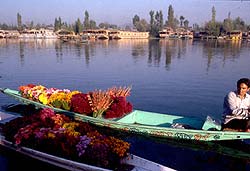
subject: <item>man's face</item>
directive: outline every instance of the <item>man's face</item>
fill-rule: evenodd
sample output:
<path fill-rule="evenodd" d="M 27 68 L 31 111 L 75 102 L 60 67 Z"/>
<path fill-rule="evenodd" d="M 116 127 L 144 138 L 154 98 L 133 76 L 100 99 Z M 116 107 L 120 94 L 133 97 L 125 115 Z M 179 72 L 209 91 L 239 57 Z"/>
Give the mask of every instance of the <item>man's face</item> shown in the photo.
<path fill-rule="evenodd" d="M 242 83 L 238 86 L 240 87 L 237 87 L 238 93 L 240 96 L 245 96 L 246 94 L 249 90 L 249 88 L 246 84 Z"/>

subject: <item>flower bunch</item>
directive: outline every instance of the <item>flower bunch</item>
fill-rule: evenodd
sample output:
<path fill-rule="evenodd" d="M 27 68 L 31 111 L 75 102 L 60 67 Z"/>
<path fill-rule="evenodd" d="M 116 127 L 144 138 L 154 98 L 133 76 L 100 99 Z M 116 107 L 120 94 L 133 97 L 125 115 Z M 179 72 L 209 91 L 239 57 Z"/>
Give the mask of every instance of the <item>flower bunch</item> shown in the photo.
<path fill-rule="evenodd" d="M 133 108 L 131 103 L 126 101 L 126 97 L 125 97 L 119 96 L 121 97 L 114 97 L 114 99 L 112 105 L 110 107 L 105 113 L 104 117 L 107 118 L 117 118 L 123 116 L 125 114 L 132 112 L 132 110 Z"/>
<path fill-rule="evenodd" d="M 46 128 L 35 129 L 34 134 L 35 140 L 33 144 L 36 144 L 36 148 L 38 148 L 38 149 L 52 154 L 56 154 L 60 156 L 69 156 L 73 155 L 74 157 L 75 150 L 74 146 L 79 140 L 80 139 L 76 136 L 69 135 L 65 128 L 53 128 L 55 129 L 47 128 Z"/>
<path fill-rule="evenodd" d="M 19 88 L 18 88 L 21 93 L 23 93 L 28 90 L 36 86 L 35 84 L 26 84 L 28 85 L 19 86 Z"/>
<path fill-rule="evenodd" d="M 89 103 L 93 111 L 93 117 L 102 117 L 103 112 L 107 110 L 112 103 L 113 101 L 111 97 L 106 91 L 96 90 L 92 92 L 90 92 L 88 97 Z"/>
<path fill-rule="evenodd" d="M 69 122 L 70 120 L 67 116 L 58 114 L 55 113 L 54 110 L 53 110 L 49 108 L 45 108 L 45 109 L 40 110 L 37 115 L 33 115 L 33 117 L 39 117 L 34 121 L 41 123 L 43 127 L 47 127 L 58 128 L 62 126 L 65 122 Z"/>
<path fill-rule="evenodd" d="M 23 97 L 36 101 L 39 101 L 39 95 L 47 88 L 41 85 L 33 86 L 34 85 L 30 85 L 28 86 L 19 87 L 19 90 L 22 90 L 21 93 Z"/>
<path fill-rule="evenodd" d="M 45 105 L 49 103 L 49 97 L 53 94 L 58 92 L 60 90 L 56 88 L 46 88 L 39 96 L 39 100 L 42 104 L 46 104 Z"/>
<path fill-rule="evenodd" d="M 120 158 L 121 156 L 121 158 L 126 156 L 127 152 L 130 147 L 130 144 L 129 143 L 113 137 L 109 137 L 108 139 L 108 141 L 109 139 L 108 144 L 114 153 L 118 155 Z"/>
<path fill-rule="evenodd" d="M 113 97 L 125 97 L 129 96 L 131 91 L 131 87 L 111 87 L 113 88 L 109 88 L 107 91 L 108 94 Z"/>
<path fill-rule="evenodd" d="M 129 143 L 119 139 L 109 136 L 102 134 L 98 130 L 88 123 L 79 121 L 73 121 L 68 117 L 64 115 L 55 113 L 52 109 L 43 109 L 33 115 L 17 118 L 7 123 L 3 127 L 4 135 L 6 135 L 10 132 L 13 137 L 12 139 L 15 144 L 34 148 L 39 150 L 45 152 L 59 156 L 94 165 L 114 169 L 120 162 L 121 158 L 125 157 L 129 150 Z M 10 128 L 12 127 L 15 129 L 11 131 L 6 128 Z M 20 126 L 16 126 L 13 124 L 19 124 L 20 122 Z"/>
<path fill-rule="evenodd" d="M 17 135 L 16 133 L 14 137 L 15 141 L 15 144 L 20 145 L 18 144 L 22 144 L 20 143 L 24 144 L 28 143 L 28 141 L 33 134 L 34 130 L 37 129 L 38 125 L 39 127 L 39 123 L 33 123 L 31 124 L 30 124 L 24 127 L 19 129 L 17 133 Z"/>
<path fill-rule="evenodd" d="M 126 156 L 129 149 L 130 148 L 130 144 L 126 142 L 116 138 L 110 136 L 106 136 L 101 134 L 97 131 L 95 131 L 87 133 L 87 138 L 91 138 L 91 142 L 87 141 L 88 145 L 86 146 L 88 147 L 82 154 L 84 158 L 85 157 L 91 160 L 92 162 L 95 161 L 98 166 L 105 165 L 103 166 L 114 165 L 118 162 L 117 160 L 122 158 Z M 83 146 L 82 149 L 84 149 Z"/>
<path fill-rule="evenodd" d="M 92 110 L 88 100 L 88 95 L 83 93 L 77 93 L 79 94 L 74 94 L 71 99 L 71 111 L 82 114 L 89 115 L 92 113 Z"/>
<path fill-rule="evenodd" d="M 52 94 L 49 98 L 49 104 L 53 106 L 54 107 L 63 109 L 68 110 L 70 110 L 70 99 L 67 98 L 67 93 L 63 92 L 60 92 Z"/>
<path fill-rule="evenodd" d="M 85 153 L 85 151 L 90 143 L 91 142 L 91 138 L 90 138 L 85 135 L 84 136 L 80 136 L 80 140 L 76 146 L 78 154 L 79 158 L 80 157 Z"/>
<path fill-rule="evenodd" d="M 66 110 L 99 118 L 103 117 L 108 118 L 114 118 L 121 117 L 130 112 L 131 112 L 133 107 L 132 104 L 126 101 L 126 97 L 130 95 L 131 87 L 113 87 L 105 91 L 99 90 L 95 90 L 91 92 L 85 93 L 78 91 L 71 91 L 67 89 L 47 88 L 41 85 L 27 84 L 29 85 L 20 86 L 19 89 L 23 97 L 25 97 L 56 108 L 60 108 Z"/>
<path fill-rule="evenodd" d="M 62 90 L 64 91 L 59 91 L 54 93 L 50 96 L 48 100 L 48 104 L 54 107 L 63 109 L 68 110 L 70 110 L 71 106 L 71 100 L 73 95 L 81 93 L 78 91 L 71 91 L 67 90 L 69 91 Z"/>
<path fill-rule="evenodd" d="M 6 139 L 12 142 L 16 141 L 14 139 L 15 134 L 17 133 L 19 129 L 24 127 L 29 124 L 34 123 L 35 121 L 34 117 L 30 116 L 27 116 L 23 117 L 19 117 L 13 120 L 12 120 L 6 124 L 5 123 L 2 127 L 2 131 Z"/>
<path fill-rule="evenodd" d="M 78 126 L 79 128 L 79 123 L 77 122 L 67 122 L 69 123 L 64 123 L 62 127 L 63 128 L 64 128 L 69 135 L 75 136 L 79 136 L 82 134 L 76 130 L 77 128 Z"/>

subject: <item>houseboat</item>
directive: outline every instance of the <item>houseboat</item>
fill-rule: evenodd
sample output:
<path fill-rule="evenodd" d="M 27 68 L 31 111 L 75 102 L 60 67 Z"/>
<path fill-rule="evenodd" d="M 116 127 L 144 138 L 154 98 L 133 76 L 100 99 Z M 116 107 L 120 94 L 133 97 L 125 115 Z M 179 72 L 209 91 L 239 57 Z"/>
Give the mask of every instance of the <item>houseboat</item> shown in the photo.
<path fill-rule="evenodd" d="M 53 31 L 55 30 L 49 29 L 43 29 L 42 31 L 41 29 L 43 36 L 43 38 L 46 39 L 58 39 L 59 38 L 58 35 Z"/>
<path fill-rule="evenodd" d="M 131 31 L 124 31 L 118 30 L 120 31 L 113 31 L 109 33 L 110 40 L 111 39 L 145 39 L 149 38 L 149 32 L 145 32 Z"/>
<path fill-rule="evenodd" d="M 232 30 L 234 31 L 227 32 L 227 40 L 241 40 L 242 38 L 242 31 L 238 30 Z"/>
<path fill-rule="evenodd" d="M 193 39 L 194 37 L 193 32 L 184 28 L 177 28 L 174 32 L 172 28 L 167 28 L 165 29 L 164 29 L 160 31 L 159 32 L 159 37 L 162 38 L 168 38 L 172 39 L 170 38 L 177 39 Z"/>
<path fill-rule="evenodd" d="M 4 30 L 0 30 L 0 38 L 5 38 L 5 31 Z"/>
<path fill-rule="evenodd" d="M 75 33 L 73 31 L 69 31 L 64 29 L 60 29 L 62 30 L 59 30 L 55 32 L 59 39 L 60 39 L 64 42 L 68 42 L 69 41 L 74 40 L 75 36 Z"/>
<path fill-rule="evenodd" d="M 91 29 L 87 30 L 84 30 L 82 33 L 82 35 L 85 35 L 89 37 L 89 39 L 142 39 L 149 38 L 149 32 L 145 32 L 131 31 L 113 30 L 99 29 Z"/>
<path fill-rule="evenodd" d="M 169 28 L 162 29 L 164 30 L 159 31 L 159 37 L 162 38 L 169 38 L 170 35 L 173 34 L 173 29 L 168 27 Z"/>
<path fill-rule="evenodd" d="M 19 38 L 20 34 L 18 30 L 5 30 L 5 38 L 9 38 L 7 39 L 14 38 Z"/>
<path fill-rule="evenodd" d="M 38 29 L 40 30 L 35 29 L 31 29 L 31 30 L 26 29 L 22 31 L 21 30 L 19 37 L 19 38 L 24 39 L 50 39 L 54 38 L 52 39 L 56 39 L 59 37 L 55 34 L 53 30 L 45 29 Z"/>
<path fill-rule="evenodd" d="M 80 34 L 83 35 L 88 37 L 88 39 L 109 39 L 109 32 L 111 31 L 104 29 L 86 29 L 88 30 L 85 30 Z"/>

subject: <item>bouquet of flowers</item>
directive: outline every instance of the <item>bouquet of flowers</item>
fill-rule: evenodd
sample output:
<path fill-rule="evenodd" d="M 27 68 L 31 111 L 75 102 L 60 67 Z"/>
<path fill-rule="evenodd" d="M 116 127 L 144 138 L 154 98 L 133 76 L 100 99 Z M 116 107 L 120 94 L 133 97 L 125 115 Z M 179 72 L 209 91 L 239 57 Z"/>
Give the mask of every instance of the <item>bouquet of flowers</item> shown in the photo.
<path fill-rule="evenodd" d="M 126 97 L 130 95 L 131 87 L 113 87 L 105 91 L 101 90 L 96 90 L 85 93 L 78 91 L 71 91 L 67 89 L 48 88 L 44 86 L 40 85 L 29 84 L 25 85 L 19 87 L 20 92 L 23 97 L 39 102 L 43 104 L 82 114 L 91 116 L 96 117 L 113 118 L 122 117 L 128 113 L 132 112 L 133 108 L 132 104 L 126 100 Z"/>
<path fill-rule="evenodd" d="M 46 108 L 48 109 L 43 109 L 32 115 L 21 117 L 13 120 L 3 125 L 3 132 L 7 140 L 11 141 L 17 145 L 25 146 L 58 156 L 102 167 L 114 169 L 114 167 L 118 166 L 121 159 L 127 156 L 130 147 L 129 143 L 115 137 L 102 134 L 94 127 L 88 123 L 73 120 L 62 114 L 57 114 L 52 109 Z M 23 124 L 16 125 L 16 124 L 21 123 Z"/>

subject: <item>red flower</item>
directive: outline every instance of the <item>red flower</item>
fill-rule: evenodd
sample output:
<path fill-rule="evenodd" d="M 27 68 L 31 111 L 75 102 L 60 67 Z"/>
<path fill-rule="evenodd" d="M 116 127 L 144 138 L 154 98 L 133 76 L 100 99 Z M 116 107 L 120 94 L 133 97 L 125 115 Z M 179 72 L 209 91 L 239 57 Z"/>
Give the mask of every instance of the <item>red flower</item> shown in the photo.
<path fill-rule="evenodd" d="M 105 118 L 114 118 L 121 117 L 128 113 L 132 112 L 133 108 L 131 103 L 126 101 L 126 97 L 116 97 L 115 96 L 114 101 L 110 107 L 106 112 L 105 114 Z"/>
<path fill-rule="evenodd" d="M 78 93 L 78 94 L 73 95 L 71 99 L 71 111 L 78 113 L 84 114 L 88 115 L 92 113 L 92 110 L 90 106 L 88 101 L 87 94 L 82 93 Z"/>

